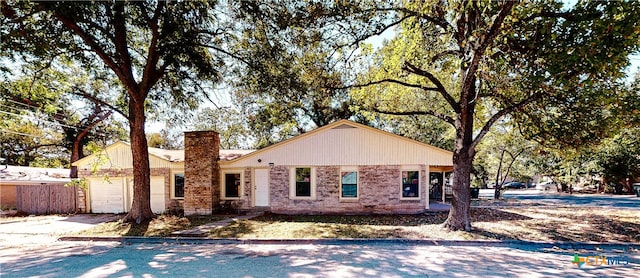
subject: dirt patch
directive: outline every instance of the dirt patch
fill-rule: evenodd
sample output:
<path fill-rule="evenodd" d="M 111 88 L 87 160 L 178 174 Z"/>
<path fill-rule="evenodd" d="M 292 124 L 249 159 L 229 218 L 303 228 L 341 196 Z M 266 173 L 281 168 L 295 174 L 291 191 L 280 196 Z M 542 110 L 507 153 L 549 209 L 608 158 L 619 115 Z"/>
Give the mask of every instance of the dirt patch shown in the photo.
<path fill-rule="evenodd" d="M 139 224 L 131 223 L 123 223 L 121 219 L 105 222 L 88 229 L 77 232 L 73 235 L 94 236 L 136 236 L 159 237 L 170 236 L 172 232 L 189 229 L 201 225 L 233 217 L 236 215 L 218 215 L 204 216 L 182 217 L 170 215 L 161 215 L 148 222 Z"/>

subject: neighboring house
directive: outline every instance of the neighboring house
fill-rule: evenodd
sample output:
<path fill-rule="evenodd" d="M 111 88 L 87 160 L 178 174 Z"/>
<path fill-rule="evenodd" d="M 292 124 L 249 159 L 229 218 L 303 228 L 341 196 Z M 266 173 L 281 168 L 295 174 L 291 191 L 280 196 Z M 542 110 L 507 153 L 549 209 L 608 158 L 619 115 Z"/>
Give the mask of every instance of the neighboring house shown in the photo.
<path fill-rule="evenodd" d="M 243 210 L 267 210 L 278 213 L 343 213 L 347 214 L 368 213 L 419 213 L 429 208 L 429 174 L 450 172 L 452 168 L 452 153 L 417 141 L 346 120 L 342 120 L 257 151 L 239 151 L 219 150 L 218 133 L 207 131 L 185 133 L 185 151 L 169 151 L 150 148 L 152 208 L 155 212 L 178 207 L 183 208 L 186 215 L 199 214 L 209 214 L 220 207 L 231 207 Z M 79 167 L 81 176 L 88 177 L 91 212 L 124 212 L 131 203 L 132 181 L 130 146 L 124 143 L 117 143 L 106 148 L 101 157 L 93 155 L 76 162 Z M 90 172 L 91 165 L 102 159 L 97 175 Z M 103 174 L 109 174 L 110 184 L 103 178 Z"/>
<path fill-rule="evenodd" d="M 15 209 L 19 211 L 34 214 L 61 213 L 66 213 L 75 212 L 83 207 L 84 204 L 77 202 L 84 199 L 82 192 L 73 187 L 64 186 L 72 180 L 69 177 L 70 169 L 50 168 L 38 168 L 34 167 L 2 165 L 0 168 L 0 208 L 5 209 Z"/>

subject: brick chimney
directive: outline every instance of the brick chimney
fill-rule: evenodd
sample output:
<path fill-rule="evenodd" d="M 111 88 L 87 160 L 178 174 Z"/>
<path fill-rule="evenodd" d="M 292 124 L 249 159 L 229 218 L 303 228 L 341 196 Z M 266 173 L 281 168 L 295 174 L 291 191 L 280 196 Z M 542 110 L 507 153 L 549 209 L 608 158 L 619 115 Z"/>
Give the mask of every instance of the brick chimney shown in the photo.
<path fill-rule="evenodd" d="M 211 215 L 215 207 L 219 205 L 220 196 L 219 175 L 219 136 L 217 132 L 211 131 L 196 131 L 194 132 L 185 132 L 185 168 L 184 211 L 184 215 Z"/>

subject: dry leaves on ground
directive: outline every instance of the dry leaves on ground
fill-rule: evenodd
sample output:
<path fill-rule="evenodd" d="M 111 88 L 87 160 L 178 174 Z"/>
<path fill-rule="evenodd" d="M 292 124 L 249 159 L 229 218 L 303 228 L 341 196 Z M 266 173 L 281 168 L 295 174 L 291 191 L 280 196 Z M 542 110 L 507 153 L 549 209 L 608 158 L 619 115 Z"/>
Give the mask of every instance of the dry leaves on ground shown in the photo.
<path fill-rule="evenodd" d="M 452 232 L 442 228 L 441 223 L 448 217 L 446 212 L 412 215 L 332 216 L 328 215 L 310 216 L 267 215 L 248 220 L 238 221 L 226 227 L 212 231 L 211 237 L 222 238 L 275 238 L 279 239 L 294 238 L 396 238 L 419 239 L 453 239 L 462 240 L 467 239 L 500 240 L 510 239 L 540 241 L 582 241 L 605 242 L 640 242 L 640 211 L 632 210 L 591 208 L 524 206 L 506 206 L 508 207 L 472 208 L 472 224 L 475 229 L 471 232 Z"/>

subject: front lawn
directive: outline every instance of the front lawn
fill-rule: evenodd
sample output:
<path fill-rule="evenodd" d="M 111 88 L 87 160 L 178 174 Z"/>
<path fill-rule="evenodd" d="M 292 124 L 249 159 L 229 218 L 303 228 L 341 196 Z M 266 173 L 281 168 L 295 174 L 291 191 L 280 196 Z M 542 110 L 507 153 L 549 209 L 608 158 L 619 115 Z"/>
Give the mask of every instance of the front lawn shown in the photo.
<path fill-rule="evenodd" d="M 266 215 L 248 220 L 238 221 L 226 227 L 211 231 L 210 238 L 231 238 L 254 239 L 268 238 L 279 239 L 349 238 L 384 238 L 469 240 L 473 239 L 486 240 L 499 240 L 510 239 L 540 241 L 627 242 L 640 242 L 640 211 L 634 210 L 573 207 L 528 206 L 513 206 L 515 207 L 472 208 L 472 224 L 474 228 L 471 232 L 451 232 L 442 228 L 441 223 L 448 217 L 446 212 L 411 215 L 336 216 L 308 216 Z"/>
<path fill-rule="evenodd" d="M 135 224 L 129 223 L 124 223 L 120 220 L 113 221 L 100 224 L 92 228 L 76 233 L 77 235 L 88 236 L 136 236 L 159 237 L 170 236 L 172 232 L 188 229 L 201 225 L 233 217 L 236 215 L 224 215 L 198 216 L 182 217 L 171 215 L 160 215 L 152 220 L 148 223 Z"/>

